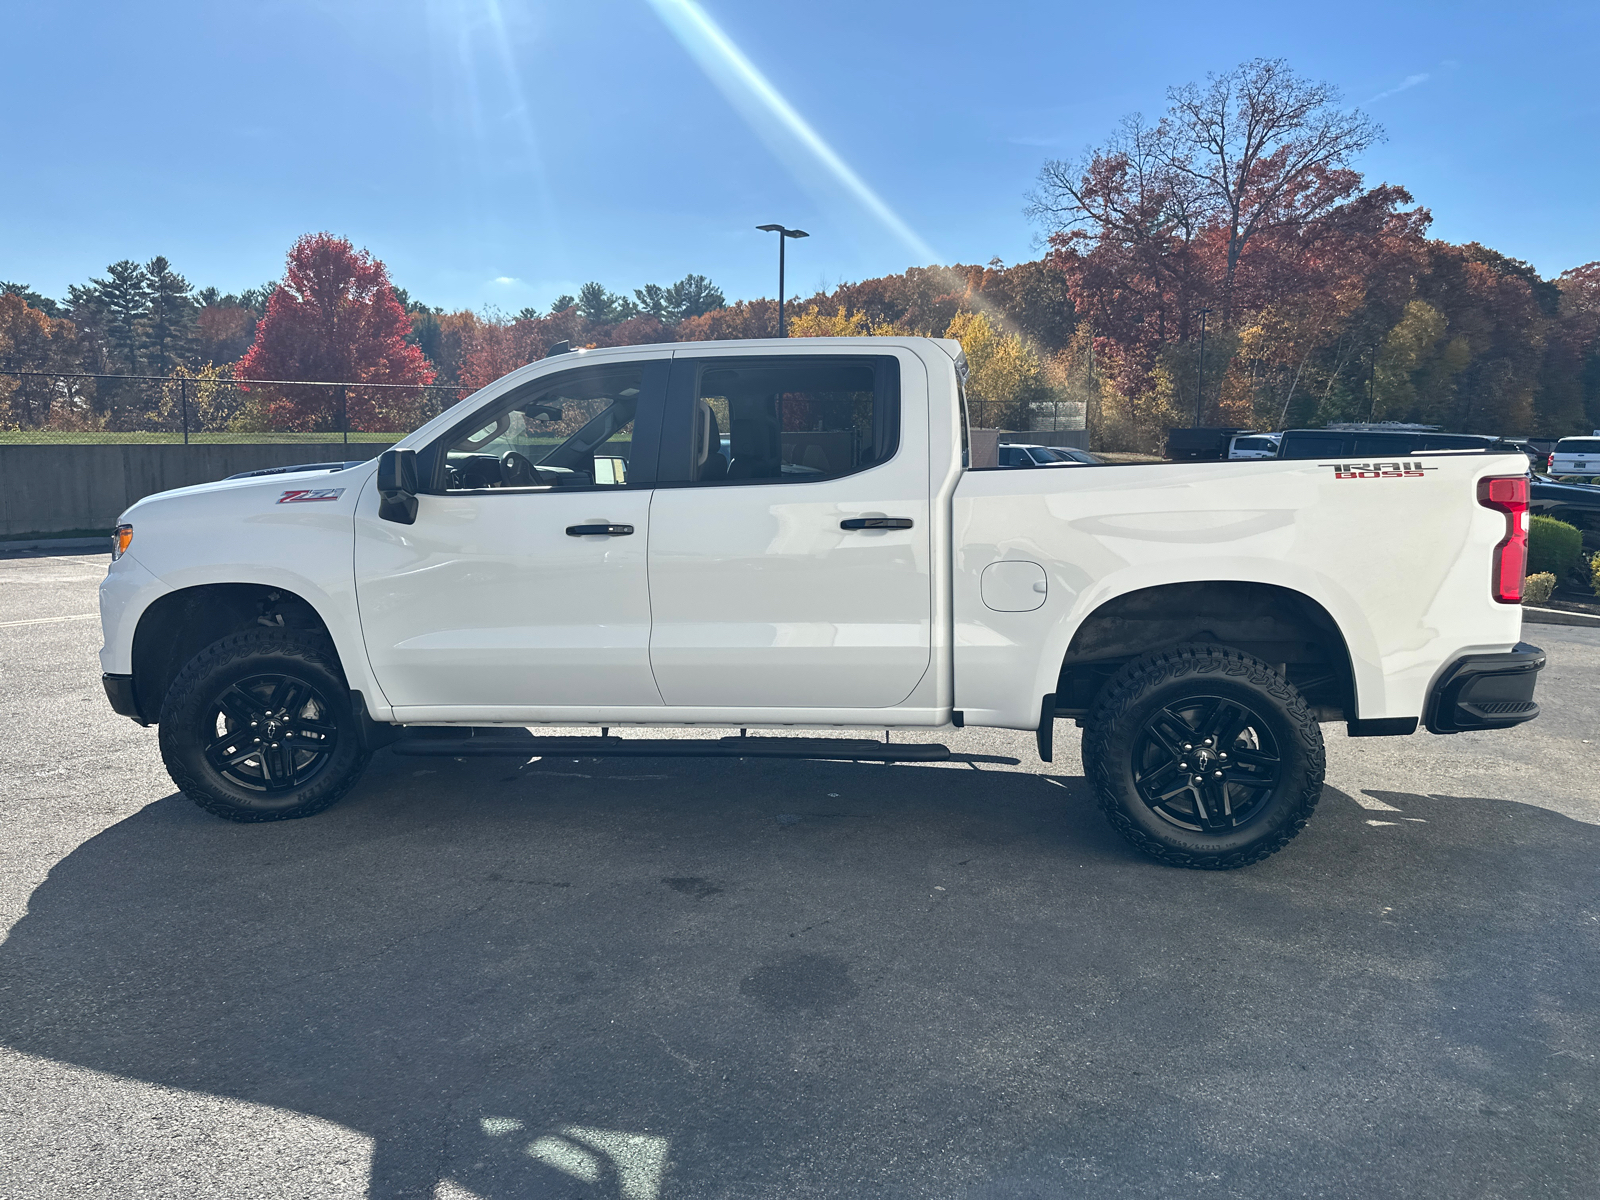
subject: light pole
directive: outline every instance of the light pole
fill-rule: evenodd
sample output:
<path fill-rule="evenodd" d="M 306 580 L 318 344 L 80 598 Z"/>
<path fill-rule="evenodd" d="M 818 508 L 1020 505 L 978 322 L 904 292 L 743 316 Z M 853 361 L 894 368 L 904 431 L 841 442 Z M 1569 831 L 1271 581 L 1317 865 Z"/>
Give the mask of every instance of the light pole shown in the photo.
<path fill-rule="evenodd" d="M 785 239 L 796 238 L 804 238 L 809 236 L 807 232 L 799 229 L 788 229 L 779 224 L 767 224 L 756 227 L 761 231 L 779 233 L 778 337 L 782 338 L 786 337 L 786 328 L 784 315 L 785 269 Z"/>
<path fill-rule="evenodd" d="M 1196 409 L 1194 427 L 1199 428 L 1201 421 L 1201 413 L 1203 394 L 1204 355 L 1206 324 L 1206 316 L 1212 310 L 1203 307 L 1200 311 L 1201 325 L 1199 343 L 1199 357 L 1197 373 L 1197 388 Z"/>

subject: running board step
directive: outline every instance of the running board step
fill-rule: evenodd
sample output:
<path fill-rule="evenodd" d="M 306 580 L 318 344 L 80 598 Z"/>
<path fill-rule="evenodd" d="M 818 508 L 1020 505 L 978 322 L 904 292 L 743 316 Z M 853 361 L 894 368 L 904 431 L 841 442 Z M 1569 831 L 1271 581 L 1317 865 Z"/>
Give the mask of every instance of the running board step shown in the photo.
<path fill-rule="evenodd" d="M 537 737 L 523 729 L 495 727 L 409 727 L 389 746 L 395 754 L 405 756 L 483 757 L 695 757 L 819 759 L 894 762 L 946 761 L 952 757 L 949 748 L 941 744 L 917 743 L 889 743 L 864 739 L 741 736 L 713 739 L 628 739 L 612 736 Z"/>

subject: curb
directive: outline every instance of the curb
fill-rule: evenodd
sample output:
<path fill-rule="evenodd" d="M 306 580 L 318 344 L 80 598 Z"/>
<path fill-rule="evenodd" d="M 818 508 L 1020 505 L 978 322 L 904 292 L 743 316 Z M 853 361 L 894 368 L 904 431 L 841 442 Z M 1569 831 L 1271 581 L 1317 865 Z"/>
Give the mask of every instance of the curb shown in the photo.
<path fill-rule="evenodd" d="M 1600 615 L 1542 608 L 1524 605 L 1522 611 L 1522 618 L 1525 623 L 1600 628 Z"/>
<path fill-rule="evenodd" d="M 110 550 L 110 537 L 79 538 L 35 539 L 11 541 L 0 541 L 0 556 L 16 551 L 23 551 L 104 552 L 109 556 Z"/>

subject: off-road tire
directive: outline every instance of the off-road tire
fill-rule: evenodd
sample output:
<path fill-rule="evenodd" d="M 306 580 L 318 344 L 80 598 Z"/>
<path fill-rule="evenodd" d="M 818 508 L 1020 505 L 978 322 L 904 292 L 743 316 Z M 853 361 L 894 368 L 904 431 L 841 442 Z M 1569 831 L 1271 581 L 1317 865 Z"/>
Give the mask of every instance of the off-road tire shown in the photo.
<path fill-rule="evenodd" d="M 176 785 L 204 810 L 237 823 L 295 819 L 319 813 L 340 799 L 357 781 L 370 758 L 349 701 L 349 690 L 333 648 L 325 639 L 300 630 L 263 627 L 225 637 L 200 652 L 179 673 L 161 705 L 159 740 L 163 761 Z M 208 756 L 206 747 L 233 740 L 214 756 L 238 758 L 252 729 L 244 730 L 251 713 L 234 720 L 220 704 L 224 696 L 235 709 L 241 697 L 272 696 L 269 686 L 258 681 L 276 678 L 294 679 L 312 689 L 284 725 L 289 735 L 323 739 L 288 752 L 288 785 L 283 785 L 283 754 L 274 752 L 273 764 L 281 768 L 277 779 L 262 778 L 260 786 L 250 787 L 250 774 L 269 776 L 267 759 L 261 756 L 221 767 Z M 315 764 L 303 783 L 295 783 L 297 763 Z M 219 720 L 235 730 L 215 727 Z"/>
<path fill-rule="evenodd" d="M 1278 671 L 1256 657 L 1216 644 L 1189 644 L 1145 655 L 1127 664 L 1105 684 L 1085 725 L 1081 748 L 1085 770 L 1110 825 L 1139 850 L 1168 865 L 1197 869 L 1232 869 L 1256 863 L 1279 851 L 1305 827 L 1320 797 L 1325 771 L 1325 752 L 1320 728 L 1296 688 Z M 1233 828 L 1206 828 L 1205 793 L 1192 789 L 1175 803 L 1192 805 L 1196 827 L 1183 828 L 1139 792 L 1161 790 L 1151 783 L 1160 773 L 1140 766 L 1159 760 L 1163 743 L 1152 722 L 1168 727 L 1171 712 L 1192 713 L 1213 697 L 1242 707 L 1261 722 L 1259 734 L 1253 726 L 1239 734 L 1240 759 L 1259 752 L 1259 742 L 1272 742 L 1278 767 L 1274 786 L 1223 783 L 1228 798 L 1218 812 L 1232 813 L 1232 794 L 1253 797 L 1254 811 Z M 1231 761 L 1204 765 L 1236 767 L 1244 779 L 1247 765 Z M 1184 717 L 1199 726 L 1199 717 Z"/>

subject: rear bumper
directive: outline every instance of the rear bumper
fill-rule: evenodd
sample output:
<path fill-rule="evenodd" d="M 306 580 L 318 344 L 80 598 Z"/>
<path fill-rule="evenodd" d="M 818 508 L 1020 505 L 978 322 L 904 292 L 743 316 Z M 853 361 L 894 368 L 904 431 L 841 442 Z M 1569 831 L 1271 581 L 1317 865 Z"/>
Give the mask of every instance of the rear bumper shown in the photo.
<path fill-rule="evenodd" d="M 115 712 L 133 719 L 142 725 L 147 724 L 139 710 L 134 691 L 134 683 L 132 675 L 103 674 L 102 681 L 109 703 Z"/>
<path fill-rule="evenodd" d="M 1441 734 L 1465 731 L 1508 728 L 1539 716 L 1539 706 L 1533 700 L 1537 674 L 1545 664 L 1545 653 L 1539 648 L 1523 642 L 1507 653 L 1462 656 L 1445 671 L 1429 695 L 1424 721 L 1430 732 Z"/>

